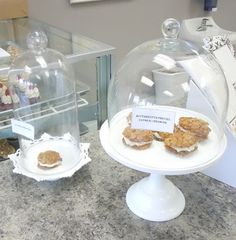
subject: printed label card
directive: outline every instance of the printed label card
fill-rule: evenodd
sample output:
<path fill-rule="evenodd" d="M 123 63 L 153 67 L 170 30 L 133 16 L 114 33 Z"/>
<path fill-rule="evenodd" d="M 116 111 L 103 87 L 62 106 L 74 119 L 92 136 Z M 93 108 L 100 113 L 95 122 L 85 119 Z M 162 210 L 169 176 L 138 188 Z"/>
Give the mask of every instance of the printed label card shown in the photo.
<path fill-rule="evenodd" d="M 132 111 L 132 120 L 131 127 L 137 129 L 143 129 L 157 131 L 173 133 L 174 129 L 175 121 L 175 112 L 173 111 L 168 111 L 160 109 L 144 107 L 134 107 Z"/>
<path fill-rule="evenodd" d="M 21 135 L 28 138 L 32 140 L 34 140 L 35 130 L 33 125 L 32 127 L 32 125 L 25 122 L 14 119 L 11 119 L 12 131 L 13 132 L 17 134 Z"/>

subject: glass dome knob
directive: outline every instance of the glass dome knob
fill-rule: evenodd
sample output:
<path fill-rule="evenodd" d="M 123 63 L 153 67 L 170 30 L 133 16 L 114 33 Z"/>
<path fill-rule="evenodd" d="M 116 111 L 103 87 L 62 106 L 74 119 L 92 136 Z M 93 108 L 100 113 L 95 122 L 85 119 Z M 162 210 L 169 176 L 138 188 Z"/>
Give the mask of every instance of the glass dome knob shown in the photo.
<path fill-rule="evenodd" d="M 46 49 L 48 41 L 46 34 L 42 31 L 40 31 L 30 32 L 27 38 L 27 44 L 28 48 L 34 51 L 41 51 Z"/>
<path fill-rule="evenodd" d="M 163 22 L 162 27 L 162 33 L 165 39 L 177 39 L 179 32 L 180 28 L 180 24 L 177 20 L 173 18 L 168 18 L 170 19 L 167 19 Z"/>

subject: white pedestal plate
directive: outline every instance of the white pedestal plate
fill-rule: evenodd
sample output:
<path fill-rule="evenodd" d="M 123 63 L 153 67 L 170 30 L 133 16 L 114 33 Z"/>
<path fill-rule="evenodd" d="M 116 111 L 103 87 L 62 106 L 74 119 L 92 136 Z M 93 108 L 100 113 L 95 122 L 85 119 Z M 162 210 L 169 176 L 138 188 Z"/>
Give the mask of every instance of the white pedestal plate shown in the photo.
<path fill-rule="evenodd" d="M 144 178 L 131 186 L 128 191 L 126 197 L 126 201 L 129 208 L 136 215 L 144 219 L 152 221 L 168 221 L 180 215 L 184 209 L 185 205 L 185 198 L 181 191 L 170 181 L 164 175 L 176 175 L 192 173 L 205 169 L 214 163 L 223 153 L 226 147 L 226 137 L 224 136 L 219 139 L 216 126 L 212 121 L 205 116 L 191 111 L 185 112 L 181 110 L 177 111 L 177 118 L 183 115 L 196 116 L 206 120 L 210 123 L 211 131 L 207 140 L 200 143 L 197 150 L 184 156 L 180 156 L 169 152 L 165 149 L 163 142 L 154 141 L 151 147 L 145 150 L 139 150 L 133 149 L 123 144 L 122 139 L 122 132 L 125 126 L 127 125 L 126 118 L 130 110 L 125 110 L 118 114 L 112 122 L 113 131 L 111 131 L 108 125 L 108 121 L 104 122 L 100 130 L 100 138 L 102 146 L 109 156 L 110 156 L 115 160 L 126 166 L 139 171 L 150 173 L 149 177 Z"/>

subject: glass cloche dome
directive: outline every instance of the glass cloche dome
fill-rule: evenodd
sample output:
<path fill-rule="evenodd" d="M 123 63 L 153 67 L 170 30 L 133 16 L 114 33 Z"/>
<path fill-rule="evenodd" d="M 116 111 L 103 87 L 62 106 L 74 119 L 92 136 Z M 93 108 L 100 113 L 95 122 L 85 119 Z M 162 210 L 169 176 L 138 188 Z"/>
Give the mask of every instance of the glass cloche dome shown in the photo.
<path fill-rule="evenodd" d="M 108 120 L 111 144 L 114 150 L 120 154 L 128 156 L 135 151 L 139 153 L 144 149 L 152 149 L 153 153 L 158 155 L 158 149 L 162 151 L 161 158 L 167 158 L 175 156 L 186 155 L 190 158 L 195 155 L 203 158 L 208 153 L 208 159 L 213 159 L 220 153 L 216 150 L 222 149 L 222 141 L 224 134 L 224 128 L 228 102 L 228 89 L 224 75 L 219 65 L 213 56 L 203 48 L 196 47 L 190 43 L 177 38 L 180 26 L 178 22 L 174 19 L 167 19 L 162 26 L 163 39 L 159 39 L 146 42 L 136 47 L 126 56 L 113 76 L 108 93 Z"/>
<path fill-rule="evenodd" d="M 30 172 L 44 174 L 52 174 L 65 171 L 75 166 L 80 160 L 78 111 L 75 88 L 75 80 L 71 70 L 64 56 L 60 53 L 52 49 L 47 48 L 47 38 L 44 32 L 37 31 L 29 34 L 27 40 L 28 50 L 20 55 L 12 64 L 8 75 L 10 87 L 10 94 L 12 98 L 14 106 L 14 118 L 12 121 L 12 131 L 18 134 L 21 153 L 24 159 L 23 164 L 26 169 Z"/>

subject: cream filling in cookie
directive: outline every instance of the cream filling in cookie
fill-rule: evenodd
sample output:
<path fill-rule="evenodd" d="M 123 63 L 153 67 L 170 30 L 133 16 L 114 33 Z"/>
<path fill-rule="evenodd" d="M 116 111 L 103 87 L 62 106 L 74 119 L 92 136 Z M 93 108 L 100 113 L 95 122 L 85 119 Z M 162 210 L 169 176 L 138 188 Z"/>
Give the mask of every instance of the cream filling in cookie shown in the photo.
<path fill-rule="evenodd" d="M 187 130 L 182 127 L 179 125 L 178 126 L 178 127 L 181 131 L 186 132 L 190 132 L 190 130 Z"/>
<path fill-rule="evenodd" d="M 198 144 L 196 143 L 191 146 L 189 147 L 171 147 L 174 149 L 178 152 L 183 152 L 181 151 L 190 152 L 192 151 L 196 149 L 194 148 L 196 148 Z"/>
<path fill-rule="evenodd" d="M 156 132 L 153 133 L 156 138 L 159 139 L 163 140 L 163 138 Z"/>
<path fill-rule="evenodd" d="M 131 141 L 127 138 L 125 136 L 124 139 L 127 145 L 132 146 L 141 146 L 152 143 L 152 141 L 141 142 L 137 142 Z"/>
<path fill-rule="evenodd" d="M 51 168 L 57 166 L 62 162 L 60 161 L 56 162 L 52 164 L 41 163 L 39 160 L 39 165 L 43 167 L 46 167 Z"/>
<path fill-rule="evenodd" d="M 189 132 L 196 136 L 201 137 L 201 136 L 202 135 L 192 132 L 194 131 L 188 130 L 187 130 L 183 128 L 180 126 L 178 126 L 179 129 L 184 132 Z M 202 136 L 203 138 L 204 136 L 205 135 Z M 207 135 L 206 136 L 207 138 Z"/>

